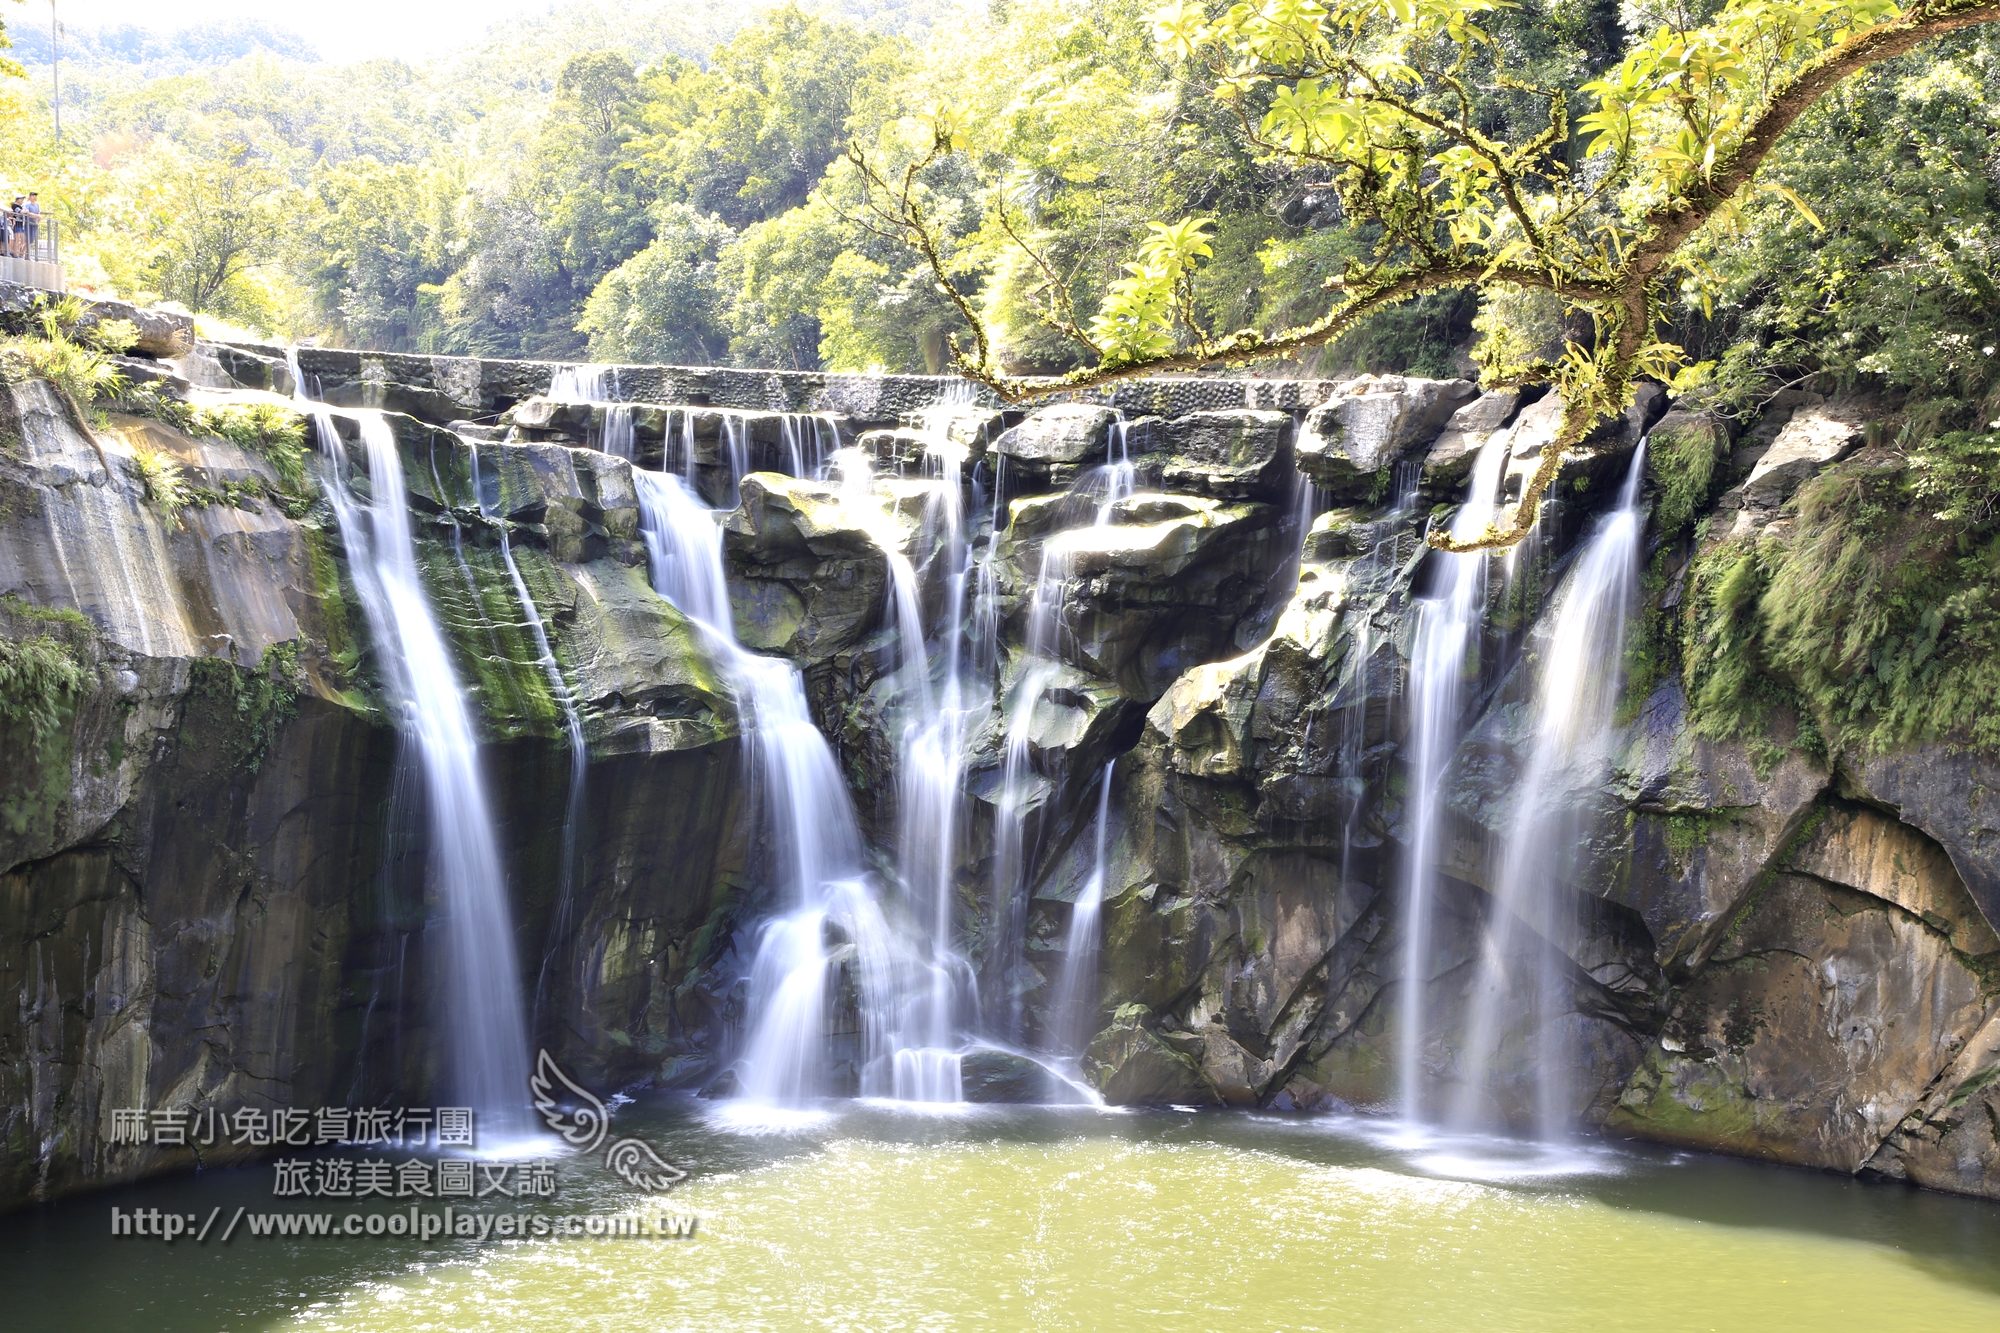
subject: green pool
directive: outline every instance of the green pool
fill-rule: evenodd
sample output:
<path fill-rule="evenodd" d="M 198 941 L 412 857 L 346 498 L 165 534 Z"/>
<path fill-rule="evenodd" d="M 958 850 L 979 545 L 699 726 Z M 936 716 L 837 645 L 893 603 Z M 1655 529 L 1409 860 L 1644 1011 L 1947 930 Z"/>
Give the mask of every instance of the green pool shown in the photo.
<path fill-rule="evenodd" d="M 111 1208 L 207 1215 L 315 1206 L 271 1198 L 271 1168 L 226 1171 L 102 1194 L 0 1219 L 0 1265 L 15 1327 L 56 1330 L 1084 1329 L 1967 1330 L 2000 1326 L 2000 1206 L 1816 1174 L 1596 1144 L 1563 1154 L 1488 1140 L 1403 1136 L 1370 1120 L 1019 1109 L 928 1114 L 858 1104 L 782 1132 L 748 1132 L 717 1123 L 714 1107 L 678 1100 L 622 1109 L 616 1133 L 644 1137 L 690 1173 L 670 1194 L 647 1199 L 609 1175 L 596 1158 L 564 1161 L 554 1198 L 469 1210 L 527 1216 L 696 1217 L 692 1238 L 570 1236 L 503 1240 L 252 1236 L 242 1225 L 227 1244 L 109 1235 Z M 400 1214 L 406 1206 L 341 1204 L 322 1211 Z"/>

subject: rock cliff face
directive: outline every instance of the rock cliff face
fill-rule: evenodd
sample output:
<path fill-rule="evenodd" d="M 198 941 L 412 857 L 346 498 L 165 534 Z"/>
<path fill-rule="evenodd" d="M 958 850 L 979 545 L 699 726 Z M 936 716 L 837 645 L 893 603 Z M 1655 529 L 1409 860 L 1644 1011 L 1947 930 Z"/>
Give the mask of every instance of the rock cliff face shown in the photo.
<path fill-rule="evenodd" d="M 71 665 L 68 689 L 8 671 L 0 800 L 0 977 L 11 1000 L 0 1017 L 0 1199 L 15 1202 L 230 1154 L 112 1145 L 112 1110 L 417 1103 L 430 1087 L 423 848 L 394 808 L 407 761 L 373 691 L 370 655 L 337 535 L 323 506 L 299 501 L 268 459 L 244 447 L 115 414 L 93 434 L 52 386 L 32 380 L 0 390 L 0 608 L 12 669 L 26 646 Z M 408 419 L 400 425 L 426 574 L 487 729 L 524 959 L 533 965 L 540 1034 L 606 1081 L 655 1076 L 708 1050 L 733 978 L 718 971 L 735 912 L 734 709 L 685 621 L 647 587 L 627 464 L 603 456 L 537 446 L 479 445 L 484 506 L 471 490 L 471 446 Z M 501 517 L 512 522 L 516 557 L 579 699 L 592 752 L 567 906 L 557 902 L 562 838 L 547 814 L 568 798 L 563 729 L 493 543 Z M 140 458 L 177 460 L 199 501 L 171 515 L 147 500 Z M 36 734 L 34 704 L 46 704 L 51 724 Z"/>
<path fill-rule="evenodd" d="M 535 1035 L 595 1083 L 705 1086 L 731 1057 L 742 1022 L 744 954 L 759 915 L 736 703 L 702 632 L 651 590 L 632 468 L 670 466 L 729 513 L 721 534 L 738 639 L 796 662 L 878 849 L 895 836 L 893 585 L 904 569 L 927 616 L 942 615 L 946 579 L 967 577 L 966 639 L 987 645 L 1001 710 L 966 740 L 967 827 L 955 864 L 963 944 L 991 1001 L 1020 1002 L 1026 1042 L 1057 1043 L 1056 979 L 1079 898 L 1101 874 L 1103 918 L 1084 1070 L 1109 1101 L 1307 1109 L 1393 1106 L 1402 1017 L 1419 995 L 1423 1077 L 1448 1092 L 1481 1066 L 1484 1119 L 1531 1123 L 1534 1063 L 1559 1049 L 1567 1120 L 1603 1131 L 2000 1197 L 2000 757 L 1949 736 L 1899 747 L 1827 746 L 1784 711 L 1755 735 L 1705 728 L 1676 671 L 1632 666 L 1603 762 L 1533 779 L 1528 708 L 1563 579 L 1650 426 L 1652 531 L 1635 644 L 1680 604 L 1702 544 L 1740 528 L 1783 543 L 1799 487 L 1865 449 L 1866 408 L 1791 401 L 1743 437 L 1652 398 L 1598 435 L 1607 452 L 1571 461 L 1537 539 L 1491 569 L 1443 777 L 1440 884 L 1414 971 L 1403 877 L 1415 836 L 1409 685 L 1416 606 L 1439 577 L 1422 536 L 1459 499 L 1479 447 L 1509 428 L 1503 488 L 1534 467 L 1556 404 L 1452 381 L 1142 382 L 1035 411 L 947 400 L 945 381 L 627 366 L 610 373 L 612 406 L 561 393 L 554 365 L 305 350 L 298 363 L 326 403 L 392 414 L 427 591 L 482 727 Z M 0 397 L 0 859 L 0 1207 L 189 1164 L 198 1152 L 113 1145 L 112 1109 L 420 1102 L 436 1059 L 422 824 L 324 481 L 337 449 L 300 474 L 266 450 L 115 413 L 95 428 L 52 386 L 29 380 Z M 1520 948 L 1559 983 L 1557 1008 L 1507 1010 L 1468 1051 L 1511 815 L 1532 780 L 1564 816 L 1563 928 L 1529 930 Z M 204 344 L 153 371 L 169 396 L 294 389 L 280 349 Z M 851 444 L 892 473 L 865 505 L 804 465 Z M 972 546 L 954 568 L 930 507 L 948 457 Z M 969 1096 L 1043 1087 L 1033 1065 L 968 1064 Z M 999 878 L 1016 874 L 1027 905 L 1017 943 L 997 937 Z M 576 708 L 589 757 L 574 803 L 565 706 Z M 184 470 L 182 505 L 160 502 L 160 459 Z M 1099 783 L 1112 760 L 1103 864 L 1095 856 Z M 530 618 L 541 621 L 568 698 L 553 691 Z"/>

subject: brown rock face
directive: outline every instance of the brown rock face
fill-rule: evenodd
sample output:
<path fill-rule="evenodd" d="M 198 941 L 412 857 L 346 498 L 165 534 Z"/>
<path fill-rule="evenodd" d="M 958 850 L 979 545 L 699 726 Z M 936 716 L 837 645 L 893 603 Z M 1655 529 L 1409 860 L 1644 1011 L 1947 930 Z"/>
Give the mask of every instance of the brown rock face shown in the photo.
<path fill-rule="evenodd" d="M 0 1207 L 195 1164 L 196 1149 L 113 1143 L 113 1112 L 426 1103 L 432 1085 L 423 836 L 399 792 L 400 743 L 375 704 L 364 622 L 352 605 L 344 552 L 324 509 L 292 493 L 266 456 L 219 440 L 192 440 L 149 420 L 116 417 L 95 439 L 45 384 L 0 389 L 0 635 L 8 662 L 28 650 L 74 674 L 46 690 L 11 680 L 0 720 L 0 955 Z M 524 970 L 541 1034 L 594 1080 L 687 1078 L 708 1068 L 722 1001 L 703 977 L 727 952 L 743 853 L 735 835 L 733 710 L 687 622 L 645 588 L 626 464 L 530 446 L 481 445 L 494 510 L 516 517 L 515 555 L 580 705 L 593 749 L 567 902 L 558 895 L 569 767 L 557 711 L 470 486 L 470 447 L 405 421 L 418 546 L 465 686 L 483 714 Z M 147 498 L 138 461 L 154 454 L 178 462 L 195 499 L 175 515 Z M 252 1154 L 224 1138 L 198 1151 L 209 1164 Z"/>

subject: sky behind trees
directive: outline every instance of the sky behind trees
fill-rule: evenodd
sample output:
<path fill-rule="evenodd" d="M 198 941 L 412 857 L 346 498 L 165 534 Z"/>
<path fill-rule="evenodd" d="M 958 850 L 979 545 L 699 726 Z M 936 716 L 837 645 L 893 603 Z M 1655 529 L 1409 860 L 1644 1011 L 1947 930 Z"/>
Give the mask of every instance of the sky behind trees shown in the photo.
<path fill-rule="evenodd" d="M 166 8 L 154 0 L 57 0 L 56 11 L 65 28 L 79 30 L 131 24 L 164 32 L 235 20 L 265 21 L 305 37 L 327 60 L 340 61 L 393 56 L 416 58 L 438 54 L 474 40 L 496 24 L 525 14 L 545 14 L 558 7 L 549 0 L 347 0 L 340 4 L 273 4 L 265 0 L 186 0 Z M 0 12 L 13 30 L 48 27 L 50 0 L 29 0 Z M 748 0 L 717 0 L 703 8 L 752 8 Z"/>

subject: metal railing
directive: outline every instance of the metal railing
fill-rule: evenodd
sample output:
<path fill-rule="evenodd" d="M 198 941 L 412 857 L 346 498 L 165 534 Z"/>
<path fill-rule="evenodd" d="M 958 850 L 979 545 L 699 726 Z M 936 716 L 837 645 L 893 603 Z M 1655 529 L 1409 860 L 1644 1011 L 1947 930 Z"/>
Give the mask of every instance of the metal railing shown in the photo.
<path fill-rule="evenodd" d="M 0 213 L 0 276 L 0 280 L 57 292 L 65 290 L 66 284 L 60 261 L 60 230 L 57 220 L 45 214 L 33 215 L 18 220 L 11 210 Z"/>
<path fill-rule="evenodd" d="M 48 214 L 15 215 L 11 210 L 0 210 L 0 252 L 4 257 L 23 260 L 34 263 L 59 264 L 59 221 Z"/>

